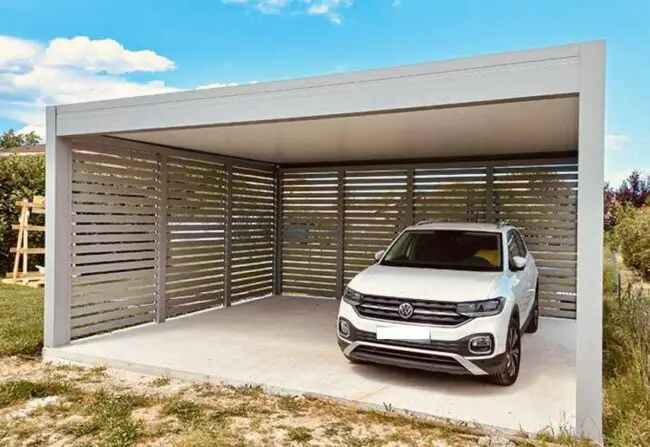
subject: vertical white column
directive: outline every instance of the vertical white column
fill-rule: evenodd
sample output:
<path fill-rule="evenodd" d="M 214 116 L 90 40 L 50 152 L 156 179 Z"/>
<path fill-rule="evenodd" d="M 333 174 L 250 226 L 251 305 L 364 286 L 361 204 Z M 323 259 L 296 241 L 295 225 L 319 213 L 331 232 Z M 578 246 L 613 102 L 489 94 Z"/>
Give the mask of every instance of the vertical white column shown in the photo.
<path fill-rule="evenodd" d="M 159 193 L 159 204 L 157 220 L 157 231 L 156 250 L 157 254 L 156 261 L 156 282 L 157 297 L 156 306 L 156 323 L 163 323 L 166 319 L 166 272 L 167 250 L 168 241 L 167 238 L 167 198 L 168 194 L 167 175 L 167 155 L 163 153 L 159 157 L 158 169 Z"/>
<path fill-rule="evenodd" d="M 46 202 L 45 269 L 44 344 L 47 348 L 64 345 L 70 342 L 71 246 L 72 155 L 71 150 L 62 139 L 57 137 L 57 107 L 47 107 L 46 112 Z"/>
<path fill-rule="evenodd" d="M 603 213 L 605 106 L 605 42 L 582 44 L 580 56 L 579 141 L 579 156 L 577 250 L 577 384 L 576 399 L 577 431 L 597 442 L 602 442 L 602 340 L 603 296 L 602 292 L 603 234 Z"/>

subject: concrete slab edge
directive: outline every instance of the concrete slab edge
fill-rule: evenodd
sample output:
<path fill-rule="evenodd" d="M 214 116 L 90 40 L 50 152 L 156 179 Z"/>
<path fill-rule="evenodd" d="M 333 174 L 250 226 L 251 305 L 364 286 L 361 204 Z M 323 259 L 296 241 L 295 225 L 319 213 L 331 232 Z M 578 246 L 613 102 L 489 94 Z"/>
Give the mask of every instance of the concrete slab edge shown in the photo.
<path fill-rule="evenodd" d="M 508 436 L 522 436 L 525 432 L 521 430 L 515 430 L 473 422 L 442 417 L 422 412 L 415 412 L 407 409 L 391 407 L 389 402 L 380 405 L 303 390 L 284 387 L 267 386 L 262 383 L 249 382 L 208 374 L 144 364 L 66 351 L 60 348 L 43 348 L 43 360 L 52 364 L 67 365 L 101 366 L 113 369 L 123 370 L 154 377 L 162 376 L 189 382 L 200 382 L 237 387 L 248 386 L 260 387 L 263 391 L 271 394 L 301 396 L 348 406 L 352 406 L 369 411 L 377 411 L 406 416 L 458 428 L 471 428 Z"/>

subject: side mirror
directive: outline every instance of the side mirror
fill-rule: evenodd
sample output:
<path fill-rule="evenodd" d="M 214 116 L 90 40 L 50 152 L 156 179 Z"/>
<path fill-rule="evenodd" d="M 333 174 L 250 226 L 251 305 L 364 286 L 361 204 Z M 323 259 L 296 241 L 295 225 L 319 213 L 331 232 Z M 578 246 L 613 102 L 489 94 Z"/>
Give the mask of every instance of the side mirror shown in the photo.
<path fill-rule="evenodd" d="M 513 267 L 517 270 L 522 270 L 526 267 L 527 263 L 527 262 L 526 258 L 519 256 L 514 256 L 512 259 L 512 263 Z"/>
<path fill-rule="evenodd" d="M 379 250 L 381 251 L 377 251 L 374 255 L 374 261 L 378 263 L 383 256 L 385 252 L 385 250 Z"/>

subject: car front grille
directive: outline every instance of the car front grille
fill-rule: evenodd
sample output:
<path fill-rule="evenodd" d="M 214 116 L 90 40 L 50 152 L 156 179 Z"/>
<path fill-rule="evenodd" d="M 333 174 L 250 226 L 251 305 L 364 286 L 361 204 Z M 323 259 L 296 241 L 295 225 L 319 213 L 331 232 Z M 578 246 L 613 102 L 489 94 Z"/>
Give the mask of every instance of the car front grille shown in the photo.
<path fill-rule="evenodd" d="M 466 322 L 470 318 L 456 313 L 457 304 L 448 302 L 406 299 L 365 295 L 360 304 L 356 306 L 357 311 L 361 316 L 374 319 L 445 326 L 456 326 Z M 398 311 L 399 306 L 404 303 L 410 303 L 414 309 L 413 315 L 407 319 L 402 318 Z"/>

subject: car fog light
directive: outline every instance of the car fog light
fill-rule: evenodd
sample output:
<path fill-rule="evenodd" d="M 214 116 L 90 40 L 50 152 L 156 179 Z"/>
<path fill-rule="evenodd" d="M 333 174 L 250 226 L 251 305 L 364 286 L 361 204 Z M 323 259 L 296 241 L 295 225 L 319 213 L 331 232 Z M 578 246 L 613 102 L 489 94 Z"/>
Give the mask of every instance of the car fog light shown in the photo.
<path fill-rule="evenodd" d="M 350 325 L 347 321 L 343 320 L 340 320 L 339 325 L 339 331 L 342 336 L 346 338 L 350 336 Z"/>
<path fill-rule="evenodd" d="M 492 352 L 492 340 L 490 336 L 477 336 L 470 339 L 469 344 L 469 351 L 474 354 L 484 354 Z"/>

